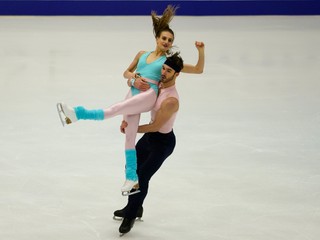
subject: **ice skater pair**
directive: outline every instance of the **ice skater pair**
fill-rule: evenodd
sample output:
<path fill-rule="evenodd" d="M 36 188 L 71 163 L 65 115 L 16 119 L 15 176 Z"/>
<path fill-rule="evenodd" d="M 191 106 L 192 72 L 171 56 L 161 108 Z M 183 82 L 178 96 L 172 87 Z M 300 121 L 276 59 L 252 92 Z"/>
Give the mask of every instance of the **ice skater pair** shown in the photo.
<path fill-rule="evenodd" d="M 153 25 L 153 30 L 156 42 L 156 48 L 152 51 L 139 51 L 129 66 L 123 74 L 124 78 L 128 79 L 127 83 L 131 87 L 124 101 L 117 103 L 106 109 L 98 109 L 90 110 L 83 107 L 84 106 L 71 107 L 64 103 L 58 103 L 57 106 L 60 118 L 63 124 L 72 124 L 80 120 L 104 120 L 119 115 L 124 115 L 123 120 L 128 123 L 125 134 L 125 157 L 126 161 L 125 168 L 126 180 L 121 190 L 123 195 L 128 195 L 132 193 L 136 193 L 139 191 L 130 191 L 136 186 L 138 186 L 137 163 L 136 148 L 135 150 L 136 139 L 140 118 L 140 114 L 144 112 L 149 112 L 153 107 L 156 101 L 158 94 L 158 86 L 161 79 L 161 70 L 163 65 L 166 60 L 168 55 L 172 54 L 170 51 L 172 47 L 174 39 L 174 33 L 169 24 L 175 14 L 177 7 L 169 5 L 164 11 L 162 16 L 158 17 L 154 11 L 151 14 Z"/>

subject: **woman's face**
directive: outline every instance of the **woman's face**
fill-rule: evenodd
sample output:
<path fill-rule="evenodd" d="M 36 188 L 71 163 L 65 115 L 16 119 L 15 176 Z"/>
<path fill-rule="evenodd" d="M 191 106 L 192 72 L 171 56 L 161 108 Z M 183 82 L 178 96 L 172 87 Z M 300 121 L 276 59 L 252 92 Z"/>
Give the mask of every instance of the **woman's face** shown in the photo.
<path fill-rule="evenodd" d="M 163 31 L 162 33 L 161 31 L 160 37 L 156 38 L 157 46 L 159 48 L 163 51 L 165 52 L 169 50 L 172 46 L 174 39 L 174 38 L 173 34 L 167 31 Z"/>

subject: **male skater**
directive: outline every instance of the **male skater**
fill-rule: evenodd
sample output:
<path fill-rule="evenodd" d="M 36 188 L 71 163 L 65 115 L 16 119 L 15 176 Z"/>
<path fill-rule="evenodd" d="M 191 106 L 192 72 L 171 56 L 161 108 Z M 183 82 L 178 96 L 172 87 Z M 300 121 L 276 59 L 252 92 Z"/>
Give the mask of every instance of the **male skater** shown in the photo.
<path fill-rule="evenodd" d="M 139 187 L 140 193 L 131 195 L 129 196 L 127 205 L 122 209 L 114 212 L 114 216 L 117 217 L 123 218 L 119 231 L 122 235 L 129 232 L 133 226 L 136 218 L 142 217 L 143 210 L 142 205 L 148 192 L 149 181 L 154 174 L 161 166 L 167 157 L 171 155 L 175 147 L 176 141 L 175 135 L 173 131 L 173 126 L 179 107 L 179 97 L 175 85 L 176 78 L 184 67 L 186 72 L 192 71 L 194 73 L 202 73 L 204 64 L 201 60 L 200 69 L 198 63 L 195 70 L 195 66 L 183 65 L 183 60 L 177 53 L 167 59 L 162 67 L 161 76 L 161 86 L 159 95 L 155 105 L 151 112 L 151 123 L 145 125 L 139 126 L 138 131 L 140 133 L 145 133 L 136 145 L 137 155 L 137 171 L 139 179 Z M 201 42 L 196 42 L 196 46 L 201 53 L 200 54 L 204 59 L 204 44 Z M 124 132 L 127 125 L 127 123 L 123 121 L 121 127 L 121 131 Z"/>

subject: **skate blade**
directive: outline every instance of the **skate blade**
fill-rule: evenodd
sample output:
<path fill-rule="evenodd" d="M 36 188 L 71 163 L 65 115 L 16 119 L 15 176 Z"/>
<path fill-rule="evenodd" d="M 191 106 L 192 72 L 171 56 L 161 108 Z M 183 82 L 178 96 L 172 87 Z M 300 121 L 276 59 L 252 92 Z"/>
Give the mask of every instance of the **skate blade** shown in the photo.
<path fill-rule="evenodd" d="M 120 221 L 124 220 L 123 219 L 123 217 L 121 217 L 113 216 L 113 220 Z"/>
<path fill-rule="evenodd" d="M 71 118 L 68 118 L 65 114 L 63 110 L 62 104 L 61 103 L 57 103 L 57 109 L 59 116 L 61 122 L 63 127 L 67 124 L 71 124 L 72 123 L 70 119 Z"/>
<path fill-rule="evenodd" d="M 113 216 L 113 220 L 118 221 L 122 221 L 123 219 L 123 217 L 121 217 Z M 143 219 L 141 217 L 137 217 L 135 221 L 138 222 L 143 222 Z"/>
<path fill-rule="evenodd" d="M 62 105 L 61 103 L 57 103 L 56 107 L 57 107 L 58 114 L 63 127 L 64 127 L 65 123 L 66 124 L 63 118 L 64 117 L 65 117 L 63 112 Z"/>
<path fill-rule="evenodd" d="M 140 192 L 140 190 L 137 190 L 132 192 L 128 191 L 124 191 L 122 192 L 122 196 L 128 196 L 136 194 Z"/>

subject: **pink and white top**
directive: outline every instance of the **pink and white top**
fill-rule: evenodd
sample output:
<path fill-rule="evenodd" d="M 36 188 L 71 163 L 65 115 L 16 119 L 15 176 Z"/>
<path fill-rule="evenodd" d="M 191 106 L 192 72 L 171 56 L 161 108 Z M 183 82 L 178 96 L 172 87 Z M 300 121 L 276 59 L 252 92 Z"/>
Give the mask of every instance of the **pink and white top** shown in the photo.
<path fill-rule="evenodd" d="M 173 86 L 166 88 L 161 89 L 155 105 L 151 111 L 151 122 L 154 121 L 156 113 L 160 108 L 163 101 L 168 98 L 173 97 L 179 100 L 179 96 L 175 86 L 174 84 Z M 168 133 L 172 131 L 174 123 L 176 118 L 177 112 L 175 112 L 167 122 L 160 128 L 158 132 L 163 133 Z"/>

